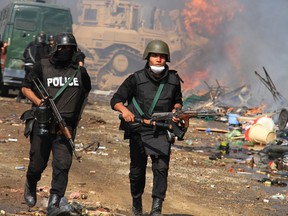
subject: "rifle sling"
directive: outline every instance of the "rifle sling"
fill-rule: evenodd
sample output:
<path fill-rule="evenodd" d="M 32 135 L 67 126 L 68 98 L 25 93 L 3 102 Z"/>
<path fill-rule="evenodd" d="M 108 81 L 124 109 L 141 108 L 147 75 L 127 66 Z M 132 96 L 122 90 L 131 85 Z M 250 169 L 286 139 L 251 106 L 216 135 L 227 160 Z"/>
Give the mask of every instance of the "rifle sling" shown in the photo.
<path fill-rule="evenodd" d="M 154 109 L 156 105 L 158 100 L 159 100 L 160 95 L 164 87 L 164 83 L 161 83 L 159 86 L 152 103 L 150 108 L 149 111 L 149 115 L 152 115 Z M 142 118 L 144 115 L 144 113 L 137 102 L 134 96 L 132 99 L 132 103 L 133 103 L 136 109 Z"/>
<path fill-rule="evenodd" d="M 53 101 L 55 101 L 63 92 L 71 82 L 73 80 L 77 73 L 80 69 L 79 65 L 76 71 L 73 75 L 74 76 L 69 77 L 69 78 L 65 84 L 59 89 L 53 98 Z"/>

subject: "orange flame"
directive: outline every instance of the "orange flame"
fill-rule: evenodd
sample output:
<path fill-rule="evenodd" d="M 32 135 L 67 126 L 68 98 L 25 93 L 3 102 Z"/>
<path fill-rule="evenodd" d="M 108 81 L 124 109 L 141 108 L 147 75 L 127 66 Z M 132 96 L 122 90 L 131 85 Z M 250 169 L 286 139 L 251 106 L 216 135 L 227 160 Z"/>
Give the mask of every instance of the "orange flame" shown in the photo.
<path fill-rule="evenodd" d="M 242 81 L 240 72 L 241 68 L 240 61 L 240 57 L 238 51 L 239 46 L 240 48 L 240 41 L 226 37 L 226 41 L 219 38 L 225 29 L 228 23 L 233 21 L 236 14 L 242 12 L 243 8 L 242 6 L 238 4 L 237 0 L 190 0 L 185 3 L 185 9 L 183 9 L 182 14 L 184 18 L 184 24 L 187 31 L 190 37 L 193 38 L 193 35 L 200 35 L 204 37 L 209 38 L 212 42 L 206 50 L 207 51 L 205 55 L 209 55 L 209 49 L 213 49 L 213 39 L 215 39 L 215 44 L 218 44 L 217 48 L 217 52 L 222 54 L 231 64 L 231 69 L 239 78 L 240 82 Z M 209 66 L 212 62 L 205 62 L 205 58 L 198 57 L 200 61 L 196 60 L 198 65 L 197 72 L 192 71 L 186 75 L 188 79 L 184 79 L 186 83 L 182 87 L 192 89 L 196 87 L 204 80 L 208 78 L 210 73 Z M 228 78 L 227 76 L 223 76 L 222 78 Z M 223 43 L 219 45 L 220 41 Z M 191 74 L 193 74 L 191 81 Z M 230 80 L 225 80 L 228 82 Z"/>
<path fill-rule="evenodd" d="M 236 0 L 191 0 L 191 2 L 184 3 L 186 8 L 183 11 L 184 20 L 184 24 L 190 36 L 194 33 L 201 34 L 207 34 L 211 36 L 217 33 L 217 28 L 218 30 L 219 25 L 226 21 L 232 20 L 236 11 L 241 11 L 242 9 L 238 4 Z"/>
<path fill-rule="evenodd" d="M 184 82 L 182 85 L 183 89 L 193 89 L 200 85 L 204 79 L 205 80 L 208 76 L 208 72 L 207 70 L 205 71 L 201 71 L 193 72 L 193 77 L 189 76 L 189 74 L 181 75 L 181 78 L 183 78 Z"/>

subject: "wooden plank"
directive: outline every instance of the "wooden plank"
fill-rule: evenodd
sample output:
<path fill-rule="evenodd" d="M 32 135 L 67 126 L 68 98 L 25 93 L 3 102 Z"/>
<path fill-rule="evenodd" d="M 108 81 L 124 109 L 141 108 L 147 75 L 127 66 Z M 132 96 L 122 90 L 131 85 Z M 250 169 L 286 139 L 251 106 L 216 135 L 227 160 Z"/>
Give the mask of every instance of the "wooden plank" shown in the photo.
<path fill-rule="evenodd" d="M 223 133 L 227 133 L 230 131 L 221 129 L 213 128 L 206 128 L 196 127 L 195 129 L 199 131 L 205 131 L 214 132 Z"/>

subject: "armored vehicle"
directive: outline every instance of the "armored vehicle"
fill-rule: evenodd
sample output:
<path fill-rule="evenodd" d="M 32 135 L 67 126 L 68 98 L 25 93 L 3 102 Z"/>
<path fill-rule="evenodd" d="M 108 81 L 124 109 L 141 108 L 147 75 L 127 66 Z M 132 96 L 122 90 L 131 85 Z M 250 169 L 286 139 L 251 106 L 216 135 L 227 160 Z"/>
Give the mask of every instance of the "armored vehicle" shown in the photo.
<path fill-rule="evenodd" d="M 159 39 L 163 40 L 169 44 L 173 66 L 177 63 L 177 67 L 182 64 L 197 51 L 199 43 L 191 40 L 186 33 L 182 30 L 180 10 L 164 11 L 158 8 L 153 8 L 151 16 L 151 21 L 147 28 L 142 12 L 143 9 L 141 5 L 132 2 L 121 0 L 81 0 L 78 5 L 79 13 L 77 24 L 73 24 L 73 32 L 77 39 L 78 45 L 87 56 L 85 65 L 90 73 L 94 89 L 105 90 L 113 90 L 131 73 L 142 68 L 146 62 L 142 58 L 143 52 L 148 42 L 154 39 Z"/>

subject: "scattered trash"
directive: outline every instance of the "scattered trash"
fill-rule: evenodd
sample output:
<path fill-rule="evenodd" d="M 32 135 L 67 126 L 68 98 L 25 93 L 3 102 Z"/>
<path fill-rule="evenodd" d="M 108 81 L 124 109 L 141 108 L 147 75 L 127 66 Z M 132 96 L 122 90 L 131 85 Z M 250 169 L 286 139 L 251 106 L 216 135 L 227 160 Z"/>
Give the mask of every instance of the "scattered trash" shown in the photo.
<path fill-rule="evenodd" d="M 72 199 L 79 199 L 81 196 L 82 195 L 78 192 L 74 192 L 70 194 L 69 198 Z"/>
<path fill-rule="evenodd" d="M 84 186 L 87 184 L 84 182 L 79 182 L 78 185 L 79 186 L 83 187 Z"/>
<path fill-rule="evenodd" d="M 285 195 L 278 193 L 276 195 L 272 195 L 271 198 L 274 199 L 279 200 L 283 200 L 287 197 Z"/>
<path fill-rule="evenodd" d="M 13 138 L 8 138 L 8 142 L 17 142 L 18 140 L 19 139 Z"/>
<path fill-rule="evenodd" d="M 194 128 L 199 131 L 212 132 L 224 133 L 228 133 L 229 131 L 228 130 L 224 130 L 215 128 L 204 128 L 196 127 L 198 128 Z"/>
<path fill-rule="evenodd" d="M 25 171 L 25 167 L 23 166 L 16 166 L 15 168 L 16 170 Z"/>
<path fill-rule="evenodd" d="M 238 130 L 232 130 L 232 131 L 224 135 L 226 136 L 226 137 L 230 139 L 234 137 L 239 137 L 244 138 L 242 132 L 241 132 Z"/>
<path fill-rule="evenodd" d="M 273 131 L 269 130 L 263 126 L 259 124 L 256 124 L 252 126 L 245 132 L 249 135 L 247 135 L 248 141 L 260 143 L 266 144 L 275 140 L 276 138 L 276 133 Z"/>
<path fill-rule="evenodd" d="M 268 178 L 264 178 L 260 180 L 257 181 L 263 183 L 264 183 L 265 186 L 273 186 L 286 187 L 287 185 L 287 184 L 277 179 L 273 180 L 272 180 Z"/>
<path fill-rule="evenodd" d="M 86 194 L 81 194 L 81 199 L 87 199 L 88 197 L 88 195 Z"/>
<path fill-rule="evenodd" d="M 223 156 L 221 152 L 218 152 L 210 156 L 209 157 L 210 160 L 215 160 L 222 159 Z"/>
<path fill-rule="evenodd" d="M 237 114 L 229 113 L 228 116 L 228 123 L 231 127 L 231 125 L 236 126 L 238 126 L 240 124 L 238 120 L 238 117 L 241 117 Z"/>
<path fill-rule="evenodd" d="M 222 141 L 219 147 L 220 152 L 225 155 L 225 154 L 229 154 L 230 150 L 229 143 L 228 141 Z"/>

